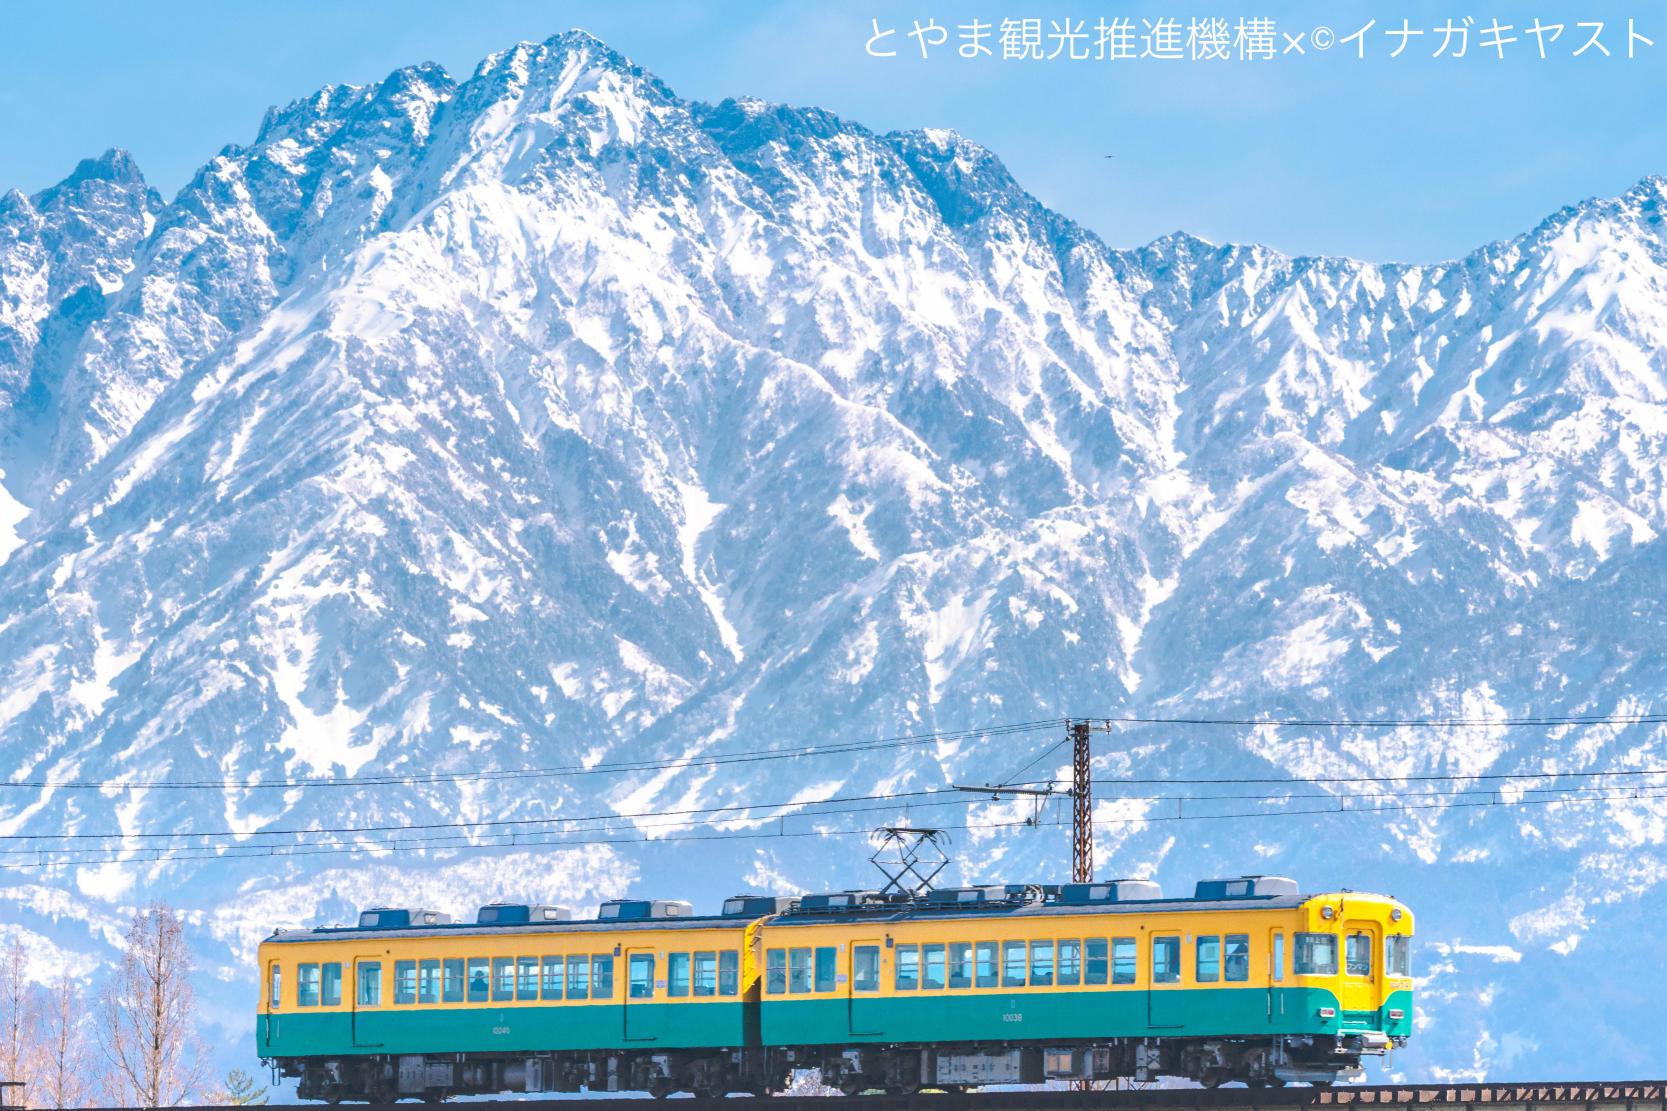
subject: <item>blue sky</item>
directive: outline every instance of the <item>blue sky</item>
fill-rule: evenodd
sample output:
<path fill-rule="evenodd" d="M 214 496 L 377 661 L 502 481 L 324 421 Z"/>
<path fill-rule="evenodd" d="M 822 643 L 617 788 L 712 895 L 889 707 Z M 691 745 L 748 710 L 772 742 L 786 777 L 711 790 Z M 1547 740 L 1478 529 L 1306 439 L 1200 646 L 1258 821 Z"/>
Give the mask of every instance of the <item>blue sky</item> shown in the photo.
<path fill-rule="evenodd" d="M 0 186 L 35 191 L 64 176 L 79 158 L 123 145 L 166 196 L 224 144 L 251 140 L 265 107 L 304 96 L 326 82 L 373 82 L 404 63 L 436 60 L 461 79 L 488 52 L 577 25 L 599 35 L 689 97 L 711 100 L 741 94 L 825 107 L 875 129 L 949 126 L 994 149 L 1038 197 L 1123 247 L 1181 228 L 1217 242 L 1263 242 L 1293 253 L 1345 254 L 1380 260 L 1435 261 L 1526 229 L 1566 203 L 1622 191 L 1644 174 L 1667 172 L 1667 4 L 1652 0 L 1628 3 L 1503 0 L 1263 3 L 1251 2 L 954 3 L 666 2 L 510 2 L 506 0 L 226 4 L 0 0 Z M 961 61 L 954 27 L 972 20 L 1081 18 L 1187 19 L 1271 17 L 1282 33 L 1326 27 L 1342 37 L 1375 18 L 1366 61 L 1345 46 L 1254 62 Z M 922 63 L 903 34 L 917 18 L 950 27 L 950 43 Z M 1438 26 L 1474 16 L 1466 59 L 1432 59 Z M 898 30 L 899 58 L 874 60 L 863 51 L 872 19 Z M 1479 30 L 1494 19 L 1514 26 L 1504 61 L 1479 50 Z M 1575 23 L 1603 21 L 1611 55 L 1568 56 L 1586 35 Z M 1532 18 L 1566 27 L 1542 62 L 1524 29 Z M 1427 32 L 1393 60 L 1384 30 L 1405 18 Z M 1625 58 L 1627 18 L 1658 44 Z"/>

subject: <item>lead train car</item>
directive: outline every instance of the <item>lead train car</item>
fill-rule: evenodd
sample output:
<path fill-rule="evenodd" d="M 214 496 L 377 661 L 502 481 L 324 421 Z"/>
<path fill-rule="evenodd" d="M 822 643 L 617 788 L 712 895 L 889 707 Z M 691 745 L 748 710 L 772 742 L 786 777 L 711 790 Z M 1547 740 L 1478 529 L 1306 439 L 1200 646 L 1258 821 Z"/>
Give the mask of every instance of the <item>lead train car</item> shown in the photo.
<path fill-rule="evenodd" d="M 1289 879 L 1248 877 L 1200 883 L 1194 899 L 1157 899 L 1155 885 L 1135 883 L 943 890 L 905 902 L 861 893 L 788 899 L 732 898 L 721 917 L 685 918 L 687 905 L 621 901 L 603 906 L 604 919 L 462 926 L 380 921 L 372 911 L 368 928 L 279 932 L 261 946 L 263 988 L 258 1031 L 261 1055 L 300 1083 L 301 1098 L 382 1100 L 510 1091 L 633 1090 L 654 1092 L 780 1091 L 793 1069 L 818 1067 L 825 1081 L 848 1092 L 1042 1081 L 1046 1079 L 1181 1076 L 1207 1083 L 1329 1082 L 1356 1074 L 1361 1058 L 1403 1043 L 1411 1031 L 1410 910 L 1391 898 L 1352 892 L 1301 895 Z"/>

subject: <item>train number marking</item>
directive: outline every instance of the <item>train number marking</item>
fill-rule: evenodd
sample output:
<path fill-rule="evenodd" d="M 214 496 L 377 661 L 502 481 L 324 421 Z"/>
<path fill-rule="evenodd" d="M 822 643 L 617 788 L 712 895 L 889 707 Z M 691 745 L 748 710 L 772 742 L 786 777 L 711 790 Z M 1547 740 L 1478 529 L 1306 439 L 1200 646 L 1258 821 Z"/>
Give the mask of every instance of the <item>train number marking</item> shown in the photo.
<path fill-rule="evenodd" d="M 1021 1023 L 1023 1020 L 1023 1013 L 1006 1013 L 1002 1015 L 1002 1021 L 1008 1023 Z"/>

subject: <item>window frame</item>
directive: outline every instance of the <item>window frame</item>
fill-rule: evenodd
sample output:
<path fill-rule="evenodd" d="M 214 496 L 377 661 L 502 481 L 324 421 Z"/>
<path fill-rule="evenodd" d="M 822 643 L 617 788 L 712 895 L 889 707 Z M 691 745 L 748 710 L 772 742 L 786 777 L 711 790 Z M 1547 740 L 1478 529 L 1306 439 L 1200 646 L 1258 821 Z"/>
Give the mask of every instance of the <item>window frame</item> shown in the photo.
<path fill-rule="evenodd" d="M 810 994 L 812 990 L 813 962 L 813 948 L 808 946 L 796 946 L 788 949 L 788 993 L 792 995 Z"/>
<path fill-rule="evenodd" d="M 918 991 L 920 987 L 920 952 L 917 943 L 895 945 L 893 952 L 894 976 L 893 988 L 895 992 Z"/>
<path fill-rule="evenodd" d="M 1374 956 L 1376 948 L 1375 939 L 1370 931 L 1356 930 L 1345 934 L 1343 942 L 1343 970 L 1345 975 L 1360 979 L 1371 979 L 1374 975 Z M 1364 953 L 1364 971 L 1357 970 L 1357 953 Z M 1356 946 L 1355 942 L 1365 942 Z"/>
<path fill-rule="evenodd" d="M 877 993 L 881 990 L 882 972 L 881 947 L 877 945 L 854 945 L 852 949 L 852 972 L 851 986 L 853 992 L 867 993 Z"/>
<path fill-rule="evenodd" d="M 496 956 L 491 959 L 491 1002 L 513 1002 L 515 998 L 516 976 L 516 959 L 512 956 Z"/>
<path fill-rule="evenodd" d="M 833 992 L 837 988 L 838 974 L 838 946 L 819 946 L 814 949 L 812 980 L 813 991 L 817 993 Z"/>
<path fill-rule="evenodd" d="M 315 1008 L 320 1006 L 321 992 L 321 965 L 316 962 L 297 963 L 296 970 L 296 981 L 295 1004 L 296 1008 Z"/>
<path fill-rule="evenodd" d="M 540 996 L 542 974 L 541 961 L 537 956 L 527 956 L 523 955 L 516 958 L 516 998 L 517 1002 L 538 1001 Z"/>
<path fill-rule="evenodd" d="M 1000 984 L 1003 989 L 1022 988 L 1028 985 L 1028 940 L 1003 940 L 1001 944 L 1001 979 Z"/>
<path fill-rule="evenodd" d="M 1337 933 L 1324 931 L 1299 931 L 1293 934 L 1293 974 L 1297 976 L 1336 976 L 1339 970 L 1340 946 Z M 1320 938 L 1329 941 L 1330 958 L 1329 965 L 1321 965 L 1314 961 L 1310 951 L 1318 942 Z"/>
<path fill-rule="evenodd" d="M 1001 966 L 1000 943 L 992 940 L 974 942 L 974 987 L 978 989 L 1000 988 L 1001 983 Z"/>
<path fill-rule="evenodd" d="M 974 983 L 974 970 L 973 945 L 969 942 L 952 942 L 948 944 L 946 959 L 946 982 L 949 990 L 960 990 L 972 988 Z"/>
<path fill-rule="evenodd" d="M 1195 942 L 1194 981 L 1201 984 L 1206 983 L 1212 984 L 1220 981 L 1222 969 L 1222 944 L 1221 935 L 1216 934 L 1204 935 L 1196 935 Z"/>
<path fill-rule="evenodd" d="M 1390 934 L 1385 936 L 1384 968 L 1386 976 L 1397 978 L 1410 978 L 1412 974 L 1411 958 L 1410 935 L 1400 934 Z"/>
<path fill-rule="evenodd" d="M 1029 972 L 1028 985 L 1034 987 L 1052 987 L 1055 981 L 1055 960 L 1056 944 L 1053 939 L 1030 939 L 1028 944 L 1029 964 Z"/>
<path fill-rule="evenodd" d="M 571 1001 L 585 1001 L 591 998 L 591 962 L 588 954 L 571 954 L 567 957 L 566 980 L 566 1000 Z"/>
<path fill-rule="evenodd" d="M 545 955 L 541 962 L 540 995 L 542 1001 L 551 1002 L 564 1000 L 565 980 L 565 955 Z"/>
<path fill-rule="evenodd" d="M 1063 987 L 1074 987 L 1081 985 L 1083 970 L 1083 953 L 1082 938 L 1062 938 L 1057 941 L 1054 973 L 1056 985 Z"/>
<path fill-rule="evenodd" d="M 718 958 L 717 951 L 696 951 L 691 954 L 691 995 L 697 998 L 708 998 L 717 996 L 718 984 Z"/>
<path fill-rule="evenodd" d="M 1248 983 L 1253 950 L 1250 934 L 1246 933 L 1223 934 L 1222 951 L 1222 979 L 1224 983 Z M 1240 951 L 1235 951 L 1235 947 L 1240 947 Z"/>
<path fill-rule="evenodd" d="M 1153 934 L 1151 940 L 1151 985 L 1176 985 L 1182 983 L 1182 953 L 1181 938 L 1179 934 Z M 1166 958 L 1160 962 L 1159 955 L 1160 948 L 1166 951 Z"/>
<path fill-rule="evenodd" d="M 690 952 L 683 951 L 667 953 L 667 998 L 690 998 L 692 987 L 692 964 Z"/>
<path fill-rule="evenodd" d="M 656 964 L 656 954 L 649 952 L 631 952 L 627 962 L 627 999 L 653 999 L 655 990 Z"/>
<path fill-rule="evenodd" d="M 356 1009 L 379 1008 L 383 1005 L 382 979 L 382 960 L 355 962 L 354 970 Z"/>
<path fill-rule="evenodd" d="M 588 990 L 590 1000 L 612 1000 L 614 994 L 613 971 L 614 957 L 610 954 L 593 954 L 590 959 Z"/>
<path fill-rule="evenodd" d="M 466 975 L 465 979 L 466 999 L 467 1003 L 490 1003 L 492 993 L 492 983 L 490 957 L 467 957 L 466 962 Z"/>
<path fill-rule="evenodd" d="M 765 976 L 765 994 L 783 996 L 787 994 L 787 950 L 783 948 L 766 949 Z"/>
<path fill-rule="evenodd" d="M 739 950 L 719 950 L 718 955 L 718 997 L 733 997 L 739 995 Z"/>
<path fill-rule="evenodd" d="M 1111 947 L 1111 985 L 1116 986 L 1131 986 L 1138 983 L 1140 972 L 1139 962 L 1140 950 L 1138 939 L 1134 937 L 1113 937 Z M 1120 966 L 1126 959 L 1127 971 L 1123 971 Z"/>
<path fill-rule="evenodd" d="M 426 958 L 418 960 L 417 981 L 417 996 L 416 1000 L 419 1005 L 436 1005 L 442 1003 L 442 961 L 437 958 Z"/>
<path fill-rule="evenodd" d="M 338 961 L 321 962 L 320 993 L 320 1007 L 338 1007 L 342 1005 L 343 991 L 342 962 Z"/>

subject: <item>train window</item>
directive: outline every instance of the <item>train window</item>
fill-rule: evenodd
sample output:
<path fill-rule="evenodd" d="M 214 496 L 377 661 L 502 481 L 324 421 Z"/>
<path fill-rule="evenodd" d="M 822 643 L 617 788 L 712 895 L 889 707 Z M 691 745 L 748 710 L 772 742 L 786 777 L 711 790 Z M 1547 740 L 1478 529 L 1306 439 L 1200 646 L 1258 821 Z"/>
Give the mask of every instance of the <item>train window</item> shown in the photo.
<path fill-rule="evenodd" d="M 382 974 L 380 961 L 361 961 L 356 966 L 357 1004 L 360 1008 L 381 1006 L 382 996 Z"/>
<path fill-rule="evenodd" d="M 321 1005 L 328 1007 L 340 1006 L 342 999 L 342 965 L 338 962 L 329 962 L 321 965 Z"/>
<path fill-rule="evenodd" d="M 1108 981 L 1108 941 L 1104 938 L 1088 938 L 1085 943 L 1084 984 L 1094 986 L 1105 985 Z"/>
<path fill-rule="evenodd" d="M 1250 964 L 1250 947 L 1249 936 L 1244 934 L 1235 934 L 1225 936 L 1224 947 L 1224 980 L 1230 982 L 1244 982 L 1248 980 L 1248 972 Z"/>
<path fill-rule="evenodd" d="M 297 975 L 296 1006 L 301 1007 L 313 1007 L 319 1005 L 319 983 L 320 973 L 318 963 L 298 964 Z"/>
<path fill-rule="evenodd" d="M 1387 975 L 1399 977 L 1411 977 L 1410 950 L 1410 938 L 1403 935 L 1385 937 L 1385 969 Z"/>
<path fill-rule="evenodd" d="M 945 946 L 940 943 L 922 945 L 922 988 L 928 990 L 942 990 L 945 985 Z"/>
<path fill-rule="evenodd" d="M 1054 965 L 1054 942 L 1050 940 L 1033 940 L 1030 944 L 1030 985 L 1035 986 L 1052 986 Z"/>
<path fill-rule="evenodd" d="M 394 1003 L 399 1006 L 416 1003 L 416 962 L 412 960 L 397 960 L 394 966 Z"/>
<path fill-rule="evenodd" d="M 490 988 L 489 961 L 485 958 L 468 958 L 468 1001 L 472 1003 L 490 1001 Z"/>
<path fill-rule="evenodd" d="M 1026 943 L 1022 941 L 1007 941 L 1002 943 L 1002 987 L 1023 987 L 1026 983 Z"/>
<path fill-rule="evenodd" d="M 1136 982 L 1138 969 L 1138 945 L 1136 939 L 1127 937 L 1113 938 L 1112 955 L 1112 984 L 1117 985 L 1131 985 Z"/>
<path fill-rule="evenodd" d="M 438 1004 L 441 1000 L 441 962 L 437 959 L 426 959 L 419 962 L 418 987 L 418 1002 L 424 1004 Z"/>
<path fill-rule="evenodd" d="M 461 958 L 444 959 L 442 966 L 442 1002 L 449 1003 L 462 1002 L 465 997 L 465 985 L 464 962 Z"/>
<path fill-rule="evenodd" d="M 1216 936 L 1199 936 L 1196 940 L 1195 980 L 1200 983 L 1214 983 L 1220 978 L 1221 953 L 1221 937 Z"/>
<path fill-rule="evenodd" d="M 970 988 L 973 983 L 973 952 L 971 943 L 951 943 L 948 947 L 948 987 L 952 989 Z"/>
<path fill-rule="evenodd" d="M 1374 942 L 1371 935 L 1363 932 L 1349 933 L 1345 940 L 1345 971 L 1350 976 L 1368 977 L 1372 975 L 1372 969 Z"/>
<path fill-rule="evenodd" d="M 997 943 L 992 941 L 976 942 L 976 986 L 980 988 L 989 988 L 999 986 L 999 976 L 997 952 Z"/>
<path fill-rule="evenodd" d="M 515 998 L 515 962 L 513 957 L 493 957 L 493 990 L 492 997 L 494 1001 L 509 1001 Z"/>
<path fill-rule="evenodd" d="M 880 987 L 880 951 L 878 946 L 854 946 L 852 952 L 852 989 L 857 992 L 877 992 Z"/>
<path fill-rule="evenodd" d="M 558 1001 L 563 998 L 564 984 L 564 958 L 560 956 L 545 956 L 542 963 L 542 998 L 546 1001 Z"/>
<path fill-rule="evenodd" d="M 540 962 L 538 957 L 519 957 L 517 963 L 517 999 L 521 1001 L 530 1001 L 539 999 Z"/>
<path fill-rule="evenodd" d="M 1176 936 L 1155 936 L 1152 940 L 1152 982 L 1156 984 L 1179 983 L 1181 976 L 1180 966 L 1181 960 L 1180 938 Z"/>
<path fill-rule="evenodd" d="M 812 951 L 809 947 L 789 949 L 789 992 L 795 994 L 804 994 L 812 991 Z"/>
<path fill-rule="evenodd" d="M 695 952 L 692 959 L 692 992 L 695 997 L 709 997 L 716 994 L 717 980 L 717 956 L 715 952 Z"/>
<path fill-rule="evenodd" d="M 1334 975 L 1338 972 L 1337 955 L 1337 939 L 1334 934 L 1326 933 L 1298 932 L 1293 936 L 1293 972 L 1298 975 Z"/>
<path fill-rule="evenodd" d="M 914 945 L 900 945 L 895 947 L 894 954 L 895 967 L 894 988 L 899 991 L 911 991 L 919 988 L 919 954 L 918 947 Z"/>
<path fill-rule="evenodd" d="M 738 973 L 739 963 L 738 952 L 733 950 L 719 952 L 719 964 L 718 987 L 720 996 L 736 996 L 738 992 Z"/>
<path fill-rule="evenodd" d="M 1272 980 L 1278 982 L 1284 979 L 1285 940 L 1283 932 L 1274 932 L 1272 939 L 1272 948 L 1270 962 Z"/>
<path fill-rule="evenodd" d="M 611 955 L 598 955 L 591 958 L 591 998 L 596 999 L 611 999 L 613 995 L 613 959 Z"/>
<path fill-rule="evenodd" d="M 567 1000 L 584 1000 L 589 998 L 590 978 L 590 961 L 586 955 L 574 955 L 567 958 Z"/>
<path fill-rule="evenodd" d="M 814 985 L 816 992 L 830 992 L 835 989 L 837 977 L 837 955 L 838 951 L 836 947 L 819 947 L 815 950 Z"/>
<path fill-rule="evenodd" d="M 686 953 L 670 953 L 667 958 L 667 986 L 668 996 L 681 998 L 688 997 L 690 990 L 690 955 Z"/>
<path fill-rule="evenodd" d="M 647 999 L 653 997 L 655 970 L 655 958 L 653 954 L 643 953 L 632 953 L 628 961 L 628 989 L 629 997 L 635 999 Z"/>
<path fill-rule="evenodd" d="M 1060 986 L 1073 986 L 1079 984 L 1081 979 L 1081 941 L 1077 939 L 1063 939 L 1058 942 L 1057 982 Z"/>
<path fill-rule="evenodd" d="M 270 967 L 269 994 L 269 1009 L 277 1009 L 281 1006 L 282 983 L 281 964 L 274 963 Z"/>
<path fill-rule="evenodd" d="M 766 955 L 766 992 L 773 995 L 785 994 L 787 989 L 787 970 L 786 951 L 781 949 L 770 949 Z"/>

